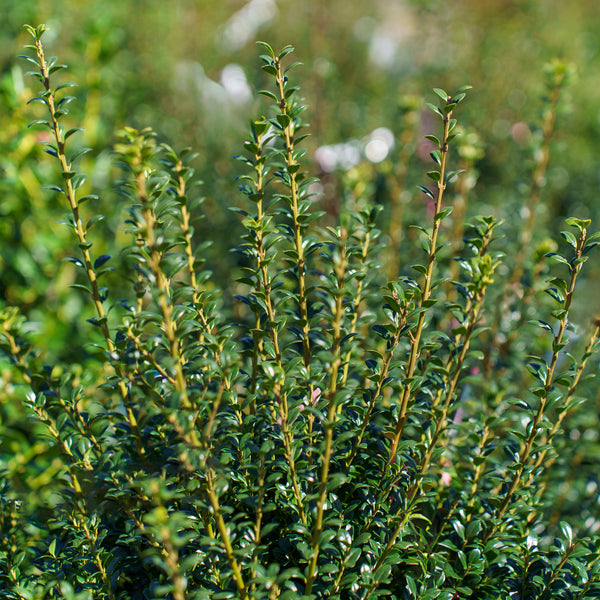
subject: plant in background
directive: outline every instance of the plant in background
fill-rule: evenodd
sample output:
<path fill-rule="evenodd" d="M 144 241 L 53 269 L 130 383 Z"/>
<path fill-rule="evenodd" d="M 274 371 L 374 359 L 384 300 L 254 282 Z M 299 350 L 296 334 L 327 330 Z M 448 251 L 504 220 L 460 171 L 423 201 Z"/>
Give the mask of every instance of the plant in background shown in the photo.
<path fill-rule="evenodd" d="M 469 86 L 450 94 L 435 88 L 439 104 L 429 104 L 441 131 L 427 136 L 434 146 L 428 186 L 419 187 L 433 207 L 430 222 L 415 226 L 423 249 L 422 261 L 413 265 L 398 261 L 400 276 L 387 283 L 380 277 L 383 249 L 369 187 L 353 181 L 345 191 L 339 222 L 322 230 L 302 147 L 305 108 L 290 80 L 289 46 L 277 53 L 264 42 L 263 69 L 271 84 L 262 93 L 270 102 L 266 115 L 252 121 L 240 160 L 247 169 L 238 181 L 247 203 L 237 210 L 245 232 L 237 247 L 242 263 L 240 280 L 231 289 L 215 290 L 193 228 L 201 200 L 193 197 L 193 154 L 159 143 L 151 129 L 122 128 L 115 150 L 130 242 L 118 258 L 96 253 L 91 229 L 101 215 L 83 216 L 98 199 L 80 192 L 86 178 L 73 167 L 81 151 L 73 148 L 77 127 L 67 127 L 70 82 L 54 82 L 61 65 L 44 56 L 43 26 L 27 27 L 34 41 L 27 56 L 43 89 L 34 100 L 45 106 L 46 116 L 33 122 L 51 132 L 45 149 L 60 165 L 63 180 L 52 188 L 70 211 L 64 224 L 74 233 L 79 255 L 71 257 L 82 278 L 74 285 L 90 298 L 97 315 L 89 320 L 90 345 L 82 369 L 54 362 L 31 346 L 27 323 L 16 307 L 2 306 L 0 341 L 12 383 L 11 398 L 21 403 L 31 425 L 24 440 L 15 434 L 16 424 L 4 424 L 1 460 L 0 573 L 5 598 L 163 598 L 184 599 L 359 598 L 594 598 L 600 591 L 597 415 L 577 409 L 598 390 L 585 374 L 598 349 L 599 321 L 574 340 L 570 316 L 584 264 L 599 239 L 587 220 L 570 218 L 563 234 L 567 250 L 547 253 L 553 273 L 531 329 L 521 328 L 503 354 L 490 353 L 489 326 L 498 334 L 490 301 L 511 289 L 511 247 L 502 246 L 500 221 L 488 215 L 449 225 L 455 179 L 456 114 Z M 114 278 L 131 283 L 129 297 L 112 297 Z M 223 308 L 221 297 L 236 292 L 236 319 Z M 448 230 L 465 232 L 462 245 L 447 247 Z M 520 249 L 524 257 L 534 251 L 525 239 Z M 454 254 L 458 271 L 446 259 Z"/>

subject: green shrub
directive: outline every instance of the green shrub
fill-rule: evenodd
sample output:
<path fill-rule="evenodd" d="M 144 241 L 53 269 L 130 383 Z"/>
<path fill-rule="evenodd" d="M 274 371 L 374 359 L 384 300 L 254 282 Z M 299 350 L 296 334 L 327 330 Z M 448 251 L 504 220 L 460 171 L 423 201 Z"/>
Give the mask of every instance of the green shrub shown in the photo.
<path fill-rule="evenodd" d="M 2 306 L 0 338 L 6 363 L 2 375 L 6 420 L 2 427 L 2 510 L 0 514 L 0 574 L 4 598 L 198 598 L 523 598 L 594 598 L 600 593 L 598 442 L 597 386 L 583 371 L 596 358 L 600 321 L 575 329 L 570 319 L 577 280 L 599 236 L 588 232 L 589 221 L 570 217 L 561 247 L 550 241 L 533 247 L 531 240 L 552 127 L 543 141 L 530 191 L 529 219 L 516 235 L 500 238 L 501 222 L 487 215 L 462 223 L 467 191 L 452 164 L 457 143 L 466 164 L 473 157 L 454 117 L 470 86 L 450 94 L 436 88 L 440 101 L 430 105 L 441 131 L 428 137 L 433 165 L 423 190 L 431 218 L 403 234 L 382 239 L 368 174 L 356 169 L 345 174 L 338 221 L 316 209 L 319 181 L 309 176 L 302 148 L 304 107 L 288 78 L 290 46 L 277 54 L 263 43 L 269 116 L 252 121 L 240 160 L 246 168 L 238 183 L 247 201 L 238 211 L 245 232 L 237 247 L 243 266 L 239 281 L 220 291 L 214 285 L 192 225 L 202 201 L 193 193 L 193 154 L 158 143 L 151 129 L 123 128 L 113 151 L 122 172 L 118 186 L 127 203 L 125 227 L 131 243 L 113 256 L 98 253 L 89 231 L 104 218 L 90 209 L 98 199 L 80 193 L 86 177 L 76 170 L 78 127 L 67 127 L 70 82 L 54 83 L 62 65 L 44 56 L 41 26 L 28 29 L 34 40 L 29 57 L 43 89 L 33 101 L 43 105 L 46 114 L 33 123 L 49 133 L 44 148 L 60 166 L 62 182 L 49 186 L 70 210 L 64 222 L 80 250 L 69 258 L 81 275 L 76 285 L 96 309 L 79 365 L 56 364 L 29 342 L 32 328 L 15 307 Z M 557 62 L 551 69 L 548 89 L 557 95 L 569 71 Z M 131 291 L 129 298 L 114 297 L 125 281 Z M 395 265 L 388 284 L 382 262 Z M 234 315 L 222 300 L 235 294 Z M 402 228 L 398 211 L 391 225 Z"/>

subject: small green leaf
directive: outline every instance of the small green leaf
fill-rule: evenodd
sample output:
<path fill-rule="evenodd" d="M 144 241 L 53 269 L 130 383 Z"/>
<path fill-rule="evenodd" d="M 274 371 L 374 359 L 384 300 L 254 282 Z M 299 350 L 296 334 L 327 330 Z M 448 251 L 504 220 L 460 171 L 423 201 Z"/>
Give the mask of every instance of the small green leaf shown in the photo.
<path fill-rule="evenodd" d="M 464 169 L 459 169 L 461 170 L 457 170 L 449 172 L 445 177 L 445 183 L 449 183 L 460 174 L 464 172 Z"/>
<path fill-rule="evenodd" d="M 36 126 L 37 125 L 41 125 L 45 126 L 49 129 L 51 130 L 52 128 L 51 124 L 46 120 L 42 119 L 38 119 L 31 121 L 28 125 L 28 127 Z"/>
<path fill-rule="evenodd" d="M 262 69 L 266 72 L 271 75 L 276 76 L 278 75 L 278 71 L 276 67 L 270 64 L 262 65 Z"/>
<path fill-rule="evenodd" d="M 65 193 L 63 189 L 60 187 L 56 185 L 45 185 L 47 186 L 43 186 L 42 189 L 47 189 L 58 192 L 59 193 Z"/>
<path fill-rule="evenodd" d="M 51 75 L 60 70 L 66 69 L 68 68 L 67 65 L 63 64 L 54 64 L 49 70 L 49 74 Z"/>
<path fill-rule="evenodd" d="M 41 103 L 47 105 L 48 105 L 48 101 L 45 98 L 41 97 L 35 97 L 28 100 L 27 104 L 37 103 Z M 34 73 L 32 74 L 37 75 L 39 75 L 40 74 Z"/>
<path fill-rule="evenodd" d="M 77 132 L 79 131 L 83 131 L 85 129 L 82 127 L 77 127 L 69 129 L 65 134 L 64 137 L 65 142 L 70 136 L 71 136 Z"/>
<path fill-rule="evenodd" d="M 69 159 L 69 163 L 71 164 L 74 162 L 83 155 L 87 153 L 91 152 L 91 148 L 85 147 L 84 147 L 73 153 L 73 154 Z"/>
<path fill-rule="evenodd" d="M 276 117 L 277 121 L 282 128 L 284 129 L 288 127 L 291 121 L 291 119 L 289 115 L 285 114 L 278 114 Z"/>
<path fill-rule="evenodd" d="M 571 527 L 567 522 L 563 521 L 560 524 L 561 531 L 569 544 L 570 545 L 571 545 L 573 541 L 573 532 Z"/>
<path fill-rule="evenodd" d="M 276 102 L 280 102 L 276 95 L 272 92 L 268 90 L 261 90 L 257 92 L 259 95 L 263 95 L 270 98 Z"/>
<path fill-rule="evenodd" d="M 591 223 L 591 219 L 580 219 L 572 217 L 565 220 L 566 224 L 572 226 L 576 228 L 580 231 L 587 228 Z"/>
<path fill-rule="evenodd" d="M 77 87 L 79 85 L 78 84 L 72 81 L 65 81 L 57 86 L 55 89 L 55 93 L 65 88 Z"/>
<path fill-rule="evenodd" d="M 21 58 L 31 63 L 37 67 L 39 67 L 39 63 L 38 62 L 35 58 L 25 55 L 18 55 L 18 58 Z"/>
<path fill-rule="evenodd" d="M 98 269 L 99 268 L 107 262 L 111 257 L 111 255 L 106 254 L 102 254 L 104 255 L 100 255 L 94 262 L 94 266 L 93 264 L 94 269 Z"/>
<path fill-rule="evenodd" d="M 437 150 L 430 152 L 430 156 L 435 163 L 439 165 L 441 165 L 441 152 L 440 150 Z"/>
<path fill-rule="evenodd" d="M 435 105 L 431 103 L 426 103 L 426 106 L 429 108 L 439 116 L 443 118 L 445 118 L 445 116 L 441 109 Z"/>
<path fill-rule="evenodd" d="M 78 189 L 82 186 L 85 181 L 87 177 L 84 173 L 77 173 L 73 179 L 72 180 L 72 186 L 74 190 Z"/>
<path fill-rule="evenodd" d="M 299 61 L 295 61 L 287 66 L 284 70 L 284 73 L 288 73 L 291 70 L 299 66 L 303 66 L 303 63 Z M 292 88 L 290 94 L 290 95 L 295 92 L 297 88 Z"/>
<path fill-rule="evenodd" d="M 293 46 L 289 45 L 283 48 L 279 54 L 279 59 L 283 58 L 287 55 L 291 53 L 295 50 Z"/>
<path fill-rule="evenodd" d="M 564 264 L 565 264 L 570 267 L 570 263 L 564 257 L 557 253 L 549 253 L 544 255 L 545 257 L 557 262 Z"/>
<path fill-rule="evenodd" d="M 551 325 L 544 321 L 536 319 L 528 321 L 531 322 L 529 323 L 535 324 L 553 334 L 554 334 L 553 327 L 552 329 Z"/>
<path fill-rule="evenodd" d="M 78 266 L 83 267 L 85 266 L 83 262 L 80 258 L 72 256 L 64 257 L 63 261 L 68 262 L 70 262 Z"/>
<path fill-rule="evenodd" d="M 266 49 L 266 50 L 273 59 L 275 57 L 275 53 L 272 47 L 267 43 L 263 41 L 257 41 L 256 43 Z"/>
<path fill-rule="evenodd" d="M 81 197 L 78 202 L 78 206 L 90 200 L 99 200 L 99 196 L 94 194 L 89 194 L 91 195 L 86 195 Z"/>
<path fill-rule="evenodd" d="M 80 284 L 70 284 L 69 287 L 75 289 L 79 289 L 84 291 L 91 295 L 92 293 L 91 289 L 84 285 Z"/>
<path fill-rule="evenodd" d="M 454 92 L 453 96 L 463 93 L 472 89 L 472 86 L 470 85 L 463 85 Z"/>
<path fill-rule="evenodd" d="M 100 214 L 96 214 L 89 219 L 86 225 L 86 230 L 90 230 L 94 225 L 104 220 L 105 219 L 105 215 Z"/>
<path fill-rule="evenodd" d="M 453 102 L 449 102 L 451 103 L 446 104 L 443 108 L 445 114 L 448 115 L 453 111 L 456 106 L 457 105 Z M 454 127 L 449 127 L 449 131 L 451 131 L 453 128 Z"/>
<path fill-rule="evenodd" d="M 548 372 L 548 369 L 546 364 L 542 362 L 531 362 L 527 364 L 527 368 L 530 372 L 533 375 L 543 384 L 545 384 Z"/>
<path fill-rule="evenodd" d="M 453 207 L 446 207 L 438 212 L 434 217 L 434 221 L 436 222 L 441 220 L 448 216 L 453 211 Z"/>

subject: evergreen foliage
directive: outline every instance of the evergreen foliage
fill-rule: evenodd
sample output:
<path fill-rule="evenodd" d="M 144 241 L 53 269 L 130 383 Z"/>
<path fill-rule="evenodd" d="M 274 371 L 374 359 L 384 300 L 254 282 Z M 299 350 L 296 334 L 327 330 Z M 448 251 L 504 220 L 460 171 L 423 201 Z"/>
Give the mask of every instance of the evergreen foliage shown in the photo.
<path fill-rule="evenodd" d="M 48 189 L 69 211 L 62 224 L 72 233 L 78 281 L 73 285 L 94 307 L 80 366 L 57 362 L 31 344 L 32 324 L 14 306 L 0 306 L 0 346 L 6 366 L 2 381 L 14 407 L 14 419 L 1 425 L 0 585 L 3 599 L 193 599 L 399 598 L 403 599 L 596 598 L 600 592 L 598 389 L 595 378 L 600 319 L 575 329 L 570 317 L 585 264 L 600 239 L 586 219 L 568 218 L 561 241 L 534 246 L 532 239 L 560 89 L 568 82 L 569 68 L 556 61 L 548 71 L 549 111 L 530 189 L 528 215 L 516 235 L 502 236 L 510 225 L 486 215 L 463 222 L 469 190 L 460 184 L 470 160 L 457 118 L 470 86 L 448 93 L 436 87 L 437 102 L 427 104 L 439 127 L 427 137 L 432 164 L 421 187 L 431 216 L 401 237 L 381 234 L 380 206 L 373 202 L 369 177 L 359 169 L 346 173 L 338 218 L 318 209 L 319 180 L 313 177 L 301 143 L 307 133 L 306 111 L 293 80 L 292 47 L 277 52 L 263 42 L 265 115 L 252 121 L 241 154 L 239 217 L 245 234 L 234 245 L 244 268 L 229 289 L 218 289 L 202 256 L 206 242 L 193 234 L 203 204 L 194 187 L 193 153 L 160 143 L 151 129 L 122 128 L 114 148 L 129 245 L 99 253 L 97 197 L 83 192 L 86 174 L 77 170 L 79 127 L 69 124 L 72 82 L 59 78 L 64 66 L 44 55 L 44 26 L 26 27 L 34 40 L 26 57 L 42 90 L 30 102 L 43 105 L 33 125 L 49 136 L 41 143 L 62 174 Z M 395 212 L 391 224 L 401 229 L 401 213 Z"/>

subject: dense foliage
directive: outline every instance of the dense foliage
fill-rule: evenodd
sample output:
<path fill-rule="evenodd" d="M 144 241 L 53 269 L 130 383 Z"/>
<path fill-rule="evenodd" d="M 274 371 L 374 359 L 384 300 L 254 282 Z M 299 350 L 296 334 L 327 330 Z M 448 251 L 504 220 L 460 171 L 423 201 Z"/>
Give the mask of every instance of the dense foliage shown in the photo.
<path fill-rule="evenodd" d="M 365 165 L 346 170 L 335 183 L 335 207 L 328 206 L 332 174 L 312 178 L 303 148 L 305 108 L 294 85 L 290 46 L 277 53 L 264 43 L 265 116 L 253 119 L 239 157 L 241 204 L 228 218 L 243 232 L 239 241 L 229 238 L 237 253 L 240 277 L 214 277 L 205 261 L 206 243 L 194 226 L 204 204 L 194 185 L 193 154 L 159 142 L 153 130 L 123 127 L 111 154 L 119 169 L 116 182 L 126 213 L 115 241 L 103 223 L 122 219 L 119 209 L 105 217 L 96 210 L 102 199 L 88 192 L 85 173 L 77 166 L 87 149 L 78 145 L 81 128 L 70 120 L 73 82 L 60 78 L 63 65 L 45 55 L 42 26 L 27 29 L 33 38 L 27 57 L 40 88 L 33 128 L 60 172 L 46 196 L 68 211 L 58 241 L 73 240 L 73 287 L 95 314 L 72 312 L 86 341 L 69 351 L 76 362 L 34 343 L 36 323 L 5 301 L 0 314 L 5 414 L 1 447 L 0 578 L 5 598 L 377 598 L 594 598 L 600 591 L 598 390 L 595 378 L 600 320 L 583 305 L 573 319 L 580 284 L 600 237 L 590 231 L 590 219 L 568 218 L 560 241 L 535 237 L 556 114 L 572 70 L 560 60 L 547 66 L 547 104 L 519 225 L 485 215 L 465 220 L 480 146 L 457 122 L 470 86 L 448 93 L 436 87 L 437 102 L 426 105 L 434 120 L 423 147 L 432 161 L 419 186 L 426 208 L 418 224 L 403 226 L 413 213 L 400 189 L 406 184 L 406 164 L 393 164 L 396 201 L 388 213 L 377 201 L 377 180 Z M 416 127 L 406 127 L 406 150 L 416 145 Z M 415 101 L 404 113 L 408 124 L 422 108 Z M 375 137 L 369 153 L 382 151 Z"/>

